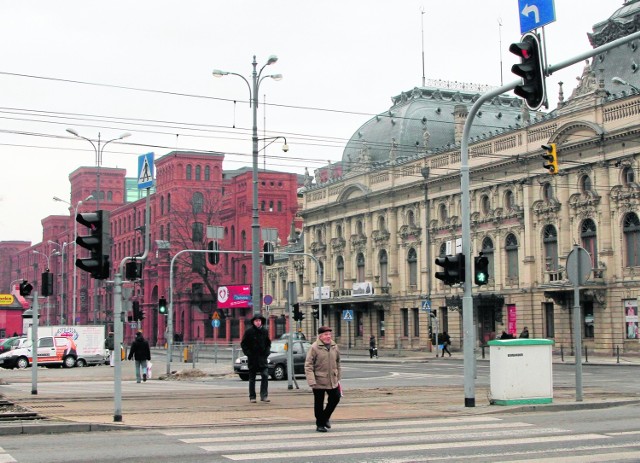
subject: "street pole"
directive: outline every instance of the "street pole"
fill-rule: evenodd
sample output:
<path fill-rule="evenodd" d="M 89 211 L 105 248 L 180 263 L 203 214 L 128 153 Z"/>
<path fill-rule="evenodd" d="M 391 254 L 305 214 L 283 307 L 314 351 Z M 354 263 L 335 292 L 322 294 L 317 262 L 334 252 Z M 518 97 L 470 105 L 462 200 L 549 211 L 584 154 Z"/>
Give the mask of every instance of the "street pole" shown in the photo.
<path fill-rule="evenodd" d="M 60 272 L 59 309 L 59 322 L 61 325 L 64 324 L 64 300 L 65 302 L 64 293 L 64 286 L 65 264 L 65 249 L 69 243 L 65 242 L 61 244 L 50 240 L 47 243 L 55 245 L 59 247 L 60 251 L 57 251 L 57 254 L 52 254 L 61 256 Z"/>

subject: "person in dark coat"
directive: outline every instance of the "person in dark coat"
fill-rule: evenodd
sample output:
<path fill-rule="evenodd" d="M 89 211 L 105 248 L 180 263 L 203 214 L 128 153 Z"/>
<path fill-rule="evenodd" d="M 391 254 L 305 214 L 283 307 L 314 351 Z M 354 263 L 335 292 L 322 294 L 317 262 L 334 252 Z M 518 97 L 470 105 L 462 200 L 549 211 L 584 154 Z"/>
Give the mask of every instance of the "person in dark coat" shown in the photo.
<path fill-rule="evenodd" d="M 128 357 L 129 360 L 135 359 L 136 382 L 141 383 L 141 371 L 142 373 L 142 381 L 147 381 L 147 361 L 151 360 L 149 343 L 143 336 L 142 331 L 137 331 L 135 339 L 131 345 Z"/>
<path fill-rule="evenodd" d="M 249 372 L 249 396 L 252 403 L 256 402 L 255 380 L 258 373 L 261 375 L 260 396 L 261 402 L 271 402 L 268 398 L 268 357 L 270 353 L 271 342 L 266 326 L 266 320 L 262 315 L 256 314 L 251 320 L 251 326 L 245 331 L 241 343 L 242 352 L 247 356 Z"/>
<path fill-rule="evenodd" d="M 446 352 L 451 358 L 451 354 L 449 350 L 448 351 L 448 346 L 451 345 L 451 339 L 450 334 L 449 336 L 446 330 L 442 334 L 442 347 L 443 345 L 442 352 L 442 357 L 444 357 L 444 353 Z"/>
<path fill-rule="evenodd" d="M 378 353 L 376 345 L 376 341 L 374 335 L 371 335 L 369 340 L 370 348 L 369 347 L 370 358 L 374 357 L 378 358 Z"/>
<path fill-rule="evenodd" d="M 529 338 L 529 332 L 528 327 L 525 326 L 522 332 L 520 333 L 519 338 Z"/>

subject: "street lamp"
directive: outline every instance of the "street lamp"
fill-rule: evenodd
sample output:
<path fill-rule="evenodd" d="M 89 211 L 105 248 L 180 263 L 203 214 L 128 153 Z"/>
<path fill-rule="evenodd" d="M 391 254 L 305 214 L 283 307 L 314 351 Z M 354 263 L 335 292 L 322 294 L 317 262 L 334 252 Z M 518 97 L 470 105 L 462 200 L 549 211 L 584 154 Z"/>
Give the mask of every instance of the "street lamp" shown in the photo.
<path fill-rule="evenodd" d="M 77 274 L 77 268 L 75 264 L 77 257 L 77 222 L 76 218 L 78 213 L 78 209 L 81 204 L 86 201 L 93 199 L 93 195 L 89 195 L 88 197 L 83 200 L 78 201 L 75 207 L 74 222 L 74 254 L 73 269 L 72 310 L 72 325 L 76 325 L 76 308 Z M 67 203 L 71 208 L 71 203 L 58 197 L 54 196 L 53 200 L 60 202 Z"/>
<path fill-rule="evenodd" d="M 39 255 L 43 256 L 46 260 L 47 263 L 45 272 L 49 272 L 50 270 L 50 258 L 51 256 L 56 254 L 57 252 L 58 251 L 54 251 L 49 255 L 48 255 L 37 250 L 33 250 L 32 252 Z M 47 294 L 46 298 L 47 318 L 47 325 L 50 325 L 50 311 L 49 313 L 50 306 L 49 301 L 49 297 Z M 37 279 L 37 274 L 36 277 Z"/>
<path fill-rule="evenodd" d="M 234 75 L 240 77 L 248 85 L 250 96 L 250 105 L 252 109 L 253 122 L 252 127 L 252 137 L 253 147 L 252 151 L 253 165 L 252 172 L 253 194 L 252 217 L 252 294 L 253 314 L 261 314 L 260 286 L 261 288 L 260 275 L 260 231 L 258 205 L 258 145 L 257 114 L 259 87 L 263 79 L 268 78 L 276 80 L 282 80 L 282 74 L 266 75 L 262 77 L 262 72 L 266 66 L 276 63 L 278 59 L 275 55 L 270 55 L 266 62 L 257 72 L 257 64 L 256 57 L 254 54 L 252 64 L 253 70 L 251 76 L 251 85 L 248 79 L 240 74 L 215 69 L 212 73 L 214 77 L 222 77 L 228 75 Z"/>
<path fill-rule="evenodd" d="M 65 248 L 69 245 L 68 241 L 61 244 L 50 240 L 47 243 L 58 246 L 60 251 L 56 254 L 61 256 L 60 271 L 60 314 L 59 318 L 60 324 L 64 324 L 65 299 L 64 288 L 65 262 Z"/>
<path fill-rule="evenodd" d="M 611 82 L 617 85 L 620 85 L 627 86 L 634 90 L 635 92 L 640 93 L 640 88 L 632 84 L 621 78 L 616 76 L 611 79 Z"/>

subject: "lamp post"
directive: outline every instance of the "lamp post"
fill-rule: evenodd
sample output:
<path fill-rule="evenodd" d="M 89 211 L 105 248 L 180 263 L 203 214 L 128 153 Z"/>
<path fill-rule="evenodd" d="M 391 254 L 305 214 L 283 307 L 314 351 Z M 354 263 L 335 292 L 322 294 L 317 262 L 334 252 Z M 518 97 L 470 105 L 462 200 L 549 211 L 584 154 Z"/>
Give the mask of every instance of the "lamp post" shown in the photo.
<path fill-rule="evenodd" d="M 619 77 L 616 76 L 611 79 L 611 82 L 617 85 L 620 85 L 627 86 L 634 90 L 635 92 L 640 93 L 640 88 Z"/>
<path fill-rule="evenodd" d="M 76 313 L 77 269 L 75 263 L 77 259 L 77 222 L 76 218 L 78 213 L 78 209 L 81 204 L 86 201 L 93 199 L 93 195 L 89 195 L 88 197 L 83 200 L 78 201 L 75 207 L 74 220 L 74 250 L 73 271 L 72 294 L 72 325 L 76 325 Z M 71 203 L 58 197 L 54 196 L 53 200 L 60 202 L 67 203 L 71 208 Z"/>
<path fill-rule="evenodd" d="M 55 254 L 57 251 L 52 252 L 51 255 L 48 255 L 37 250 L 33 250 L 32 252 L 39 255 L 43 256 L 46 260 L 47 265 L 46 266 L 46 272 L 49 272 L 50 266 L 50 256 L 51 256 Z M 50 313 L 49 311 L 50 307 L 49 300 L 49 296 L 46 296 L 47 324 L 48 327 L 50 324 Z M 36 277 L 37 279 L 37 274 Z"/>
<path fill-rule="evenodd" d="M 239 77 L 245 81 L 249 88 L 250 98 L 250 105 L 252 109 L 253 124 L 252 125 L 252 157 L 253 162 L 252 173 L 253 193 L 252 216 L 252 293 L 253 314 L 261 314 L 260 286 L 261 284 L 260 277 L 260 233 L 258 201 L 258 142 L 257 119 L 258 97 L 259 88 L 263 79 L 267 78 L 271 78 L 275 80 L 282 80 L 282 74 L 266 75 L 262 77 L 262 72 L 266 66 L 276 63 L 278 59 L 276 55 L 271 55 L 263 66 L 257 72 L 257 62 L 254 54 L 252 64 L 253 70 L 251 76 L 251 82 L 241 74 L 214 69 L 212 73 L 214 77 L 222 77 L 228 75 L 234 75 Z"/>
<path fill-rule="evenodd" d="M 59 320 L 60 324 L 64 324 L 65 300 L 64 288 L 65 288 L 64 282 L 65 268 L 65 248 L 69 245 L 68 241 L 61 244 L 50 240 L 47 243 L 58 246 L 59 250 L 58 255 L 62 256 L 61 257 L 60 269 L 60 299 Z"/>

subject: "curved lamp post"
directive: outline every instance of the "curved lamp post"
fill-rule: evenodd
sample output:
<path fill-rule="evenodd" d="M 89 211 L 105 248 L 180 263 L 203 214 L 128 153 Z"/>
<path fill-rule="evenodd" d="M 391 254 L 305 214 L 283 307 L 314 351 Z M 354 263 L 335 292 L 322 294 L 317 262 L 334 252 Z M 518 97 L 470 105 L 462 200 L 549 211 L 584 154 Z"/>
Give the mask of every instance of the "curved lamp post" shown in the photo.
<path fill-rule="evenodd" d="M 635 92 L 640 93 L 640 88 L 619 77 L 616 76 L 611 79 L 611 82 L 617 85 L 620 85 L 627 86 L 634 90 Z"/>
<path fill-rule="evenodd" d="M 50 268 L 50 257 L 58 254 L 58 251 L 54 251 L 49 255 L 46 254 L 37 250 L 33 250 L 32 252 L 39 255 L 43 256 L 46 260 L 47 265 L 46 266 L 46 272 L 49 272 Z M 50 311 L 49 296 L 46 296 L 47 319 L 47 326 L 51 325 L 50 324 Z M 37 274 L 36 277 L 37 279 Z"/>
<path fill-rule="evenodd" d="M 252 155 L 253 160 L 252 177 L 253 188 L 252 221 L 252 294 L 253 314 L 261 314 L 260 286 L 261 288 L 260 273 L 260 231 L 258 205 L 258 143 L 257 120 L 258 94 L 261 82 L 266 78 L 270 78 L 276 80 L 282 80 L 282 74 L 266 75 L 262 76 L 262 72 L 266 66 L 276 63 L 278 59 L 276 55 L 271 55 L 263 66 L 257 72 L 257 62 L 254 54 L 252 64 L 253 70 L 251 76 L 251 84 L 247 78 L 240 74 L 232 72 L 223 71 L 215 69 L 212 73 L 214 77 L 222 77 L 228 75 L 234 75 L 240 77 L 248 85 L 250 96 L 250 105 L 252 109 L 253 122 L 252 127 L 252 140 L 253 144 Z"/>
<path fill-rule="evenodd" d="M 89 200 L 93 199 L 93 195 L 89 195 L 88 197 L 83 200 L 78 201 L 75 207 L 74 222 L 74 243 L 73 241 L 74 249 L 73 271 L 72 296 L 72 325 L 76 325 L 76 310 L 77 274 L 77 268 L 75 262 L 77 259 L 77 223 L 76 218 L 78 213 L 78 209 L 80 205 Z M 71 203 L 58 197 L 54 196 L 53 199 L 55 201 L 62 202 L 67 204 L 71 207 Z"/>
<path fill-rule="evenodd" d="M 64 282 L 65 268 L 65 249 L 69 244 L 68 242 L 58 243 L 48 239 L 48 243 L 54 245 L 58 246 L 59 252 L 56 254 L 61 256 L 60 273 L 60 309 L 59 320 L 60 324 L 64 324 L 65 298 L 64 290 L 65 288 Z"/>

